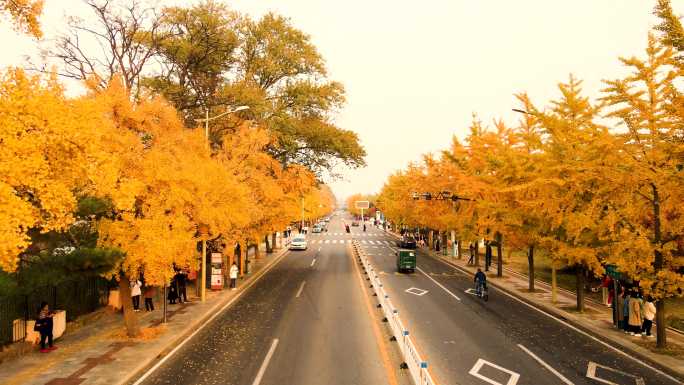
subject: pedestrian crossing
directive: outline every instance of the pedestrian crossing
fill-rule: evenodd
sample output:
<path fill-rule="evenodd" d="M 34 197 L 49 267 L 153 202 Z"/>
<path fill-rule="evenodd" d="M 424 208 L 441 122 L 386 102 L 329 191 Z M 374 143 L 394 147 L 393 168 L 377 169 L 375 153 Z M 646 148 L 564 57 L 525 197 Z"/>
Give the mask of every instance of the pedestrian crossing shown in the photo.
<path fill-rule="evenodd" d="M 382 237 L 387 236 L 387 234 L 381 233 L 347 233 L 343 232 L 339 233 L 333 232 L 326 232 L 324 233 L 313 233 L 308 236 L 311 237 L 319 237 L 342 236 L 365 237 Z"/>
<path fill-rule="evenodd" d="M 313 244 L 348 244 L 352 243 L 352 239 L 332 239 L 334 240 L 328 239 L 314 239 L 307 242 Z M 395 243 L 393 241 L 381 240 L 358 240 L 361 245 L 387 246 L 395 246 Z"/>

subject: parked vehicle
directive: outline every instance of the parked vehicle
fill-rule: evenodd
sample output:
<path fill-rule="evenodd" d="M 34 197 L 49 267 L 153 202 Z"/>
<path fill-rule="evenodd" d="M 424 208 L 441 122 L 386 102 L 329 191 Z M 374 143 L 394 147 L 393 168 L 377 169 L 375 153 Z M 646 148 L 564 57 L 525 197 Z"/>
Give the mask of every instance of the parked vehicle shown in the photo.
<path fill-rule="evenodd" d="M 359 221 L 355 221 L 357 220 L 353 221 L 352 222 L 352 226 L 357 227 L 359 226 Z"/>
<path fill-rule="evenodd" d="M 405 271 L 413 273 L 416 268 L 416 254 L 414 250 L 401 249 L 396 252 L 397 257 L 396 262 L 397 269 L 400 273 Z"/>
<path fill-rule="evenodd" d="M 321 226 L 317 225 L 314 225 L 312 229 L 312 233 L 321 233 L 322 231 L 322 230 Z"/>
<path fill-rule="evenodd" d="M 306 238 L 302 235 L 300 234 L 294 237 L 289 246 L 290 251 L 291 250 L 306 250 L 308 246 Z"/>
<path fill-rule="evenodd" d="M 397 245 L 399 248 L 412 249 L 416 249 L 417 245 L 417 243 L 414 237 L 405 235 L 398 241 L 397 240 Z"/>

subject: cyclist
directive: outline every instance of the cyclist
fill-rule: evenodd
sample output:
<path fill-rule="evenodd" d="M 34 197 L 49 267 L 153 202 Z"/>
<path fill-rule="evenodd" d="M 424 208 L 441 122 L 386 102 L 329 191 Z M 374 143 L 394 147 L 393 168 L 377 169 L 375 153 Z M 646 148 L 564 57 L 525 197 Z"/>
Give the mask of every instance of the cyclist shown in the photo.
<path fill-rule="evenodd" d="M 476 285 L 476 295 L 478 296 L 482 296 L 482 293 L 483 289 L 486 285 L 486 276 L 484 272 L 482 272 L 481 268 L 478 268 L 477 272 L 476 272 L 474 277 L 474 281 Z"/>

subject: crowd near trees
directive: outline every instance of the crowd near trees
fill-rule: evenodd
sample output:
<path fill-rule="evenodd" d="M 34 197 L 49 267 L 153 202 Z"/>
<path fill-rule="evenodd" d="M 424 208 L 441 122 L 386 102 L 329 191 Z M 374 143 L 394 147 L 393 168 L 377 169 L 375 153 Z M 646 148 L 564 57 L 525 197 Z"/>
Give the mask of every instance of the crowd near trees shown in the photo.
<path fill-rule="evenodd" d="M 439 155 L 425 155 L 422 161 L 390 176 L 376 200 L 377 207 L 394 223 L 456 233 L 458 239 L 467 243 L 478 240 L 527 251 L 532 289 L 534 252 L 538 247 L 548 251 L 556 264 L 576 268 L 580 280 L 586 270 L 602 275 L 607 265 L 613 265 L 644 292 L 657 300 L 658 347 L 666 346 L 665 298 L 683 295 L 684 279 L 684 98 L 682 87 L 684 79 L 684 30 L 666 0 L 660 0 L 655 12 L 663 21 L 648 38 L 647 50 L 642 56 L 619 59 L 629 70 L 629 75 L 606 81 L 599 99 L 593 100 L 582 94 L 582 82 L 573 76 L 558 85 L 559 97 L 543 105 L 532 102 L 525 93 L 517 94 L 519 121 L 511 126 L 500 119 L 487 126 L 475 116 L 464 141 L 454 137 L 450 148 Z M 412 193 L 448 191 L 470 200 L 425 201 L 412 199 Z"/>
<path fill-rule="evenodd" d="M 276 232 L 299 220 L 302 213 L 312 219 L 331 211 L 335 201 L 329 188 L 319 182 L 340 163 L 355 167 L 363 165 L 365 153 L 354 133 L 334 126 L 331 117 L 344 100 L 344 87 L 328 79 L 323 60 L 307 36 L 282 17 L 271 13 L 256 20 L 209 0 L 192 7 L 148 8 L 141 2 L 87 1 L 93 17 L 85 20 L 71 19 L 63 34 L 49 50 L 48 66 L 32 64 L 31 71 L 14 68 L 3 71 L 0 81 L 0 281 L 32 285 L 31 273 L 50 266 L 52 279 L 75 272 L 82 274 L 100 274 L 117 279 L 123 298 L 129 297 L 129 280 L 144 278 L 147 285 L 164 285 L 174 274 L 174 266 L 198 268 L 198 241 L 207 239 L 212 247 L 232 253 L 234 244 L 241 243 L 243 251 L 263 240 L 272 248 Z M 0 1 L 0 9 L 15 22 L 17 29 L 40 38 L 40 1 Z M 82 82 L 85 92 L 77 97 L 66 96 L 63 75 Z M 210 121 L 208 133 L 197 119 L 218 115 L 237 106 L 249 107 Z M 137 335 L 137 327 L 131 322 L 128 334 Z"/>

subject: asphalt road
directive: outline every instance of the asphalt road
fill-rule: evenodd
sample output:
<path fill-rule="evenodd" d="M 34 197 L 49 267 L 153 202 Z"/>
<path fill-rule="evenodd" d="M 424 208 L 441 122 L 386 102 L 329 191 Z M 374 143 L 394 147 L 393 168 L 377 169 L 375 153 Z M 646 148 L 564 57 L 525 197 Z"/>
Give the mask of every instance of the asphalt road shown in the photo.
<path fill-rule="evenodd" d="M 349 252 L 351 235 L 338 236 L 333 243 L 327 234 L 309 234 L 310 244 L 307 251 L 292 251 L 227 310 L 218 316 L 147 378 L 144 384 L 221 384 L 258 385 L 315 384 L 364 385 L 397 384 L 399 361 L 385 335 L 377 334 L 382 327 L 379 316 L 371 305 L 370 296 Z M 336 217 L 330 224 L 330 231 L 343 232 L 341 221 Z M 399 378 L 399 384 L 406 384 L 405 379 Z"/>
<path fill-rule="evenodd" d="M 354 235 L 368 255 L 375 269 L 380 272 L 380 278 L 423 357 L 428 361 L 431 374 L 439 385 L 461 384 L 555 384 L 665 384 L 669 385 L 682 383 L 641 364 L 627 354 L 621 353 L 553 318 L 495 289 L 490 287 L 490 300 L 486 302 L 467 292 L 473 288 L 472 277 L 464 274 L 445 263 L 418 252 L 418 270 L 413 274 L 396 274 L 394 250 L 395 238 L 376 228 L 369 227 L 366 234 L 354 227 Z"/>

